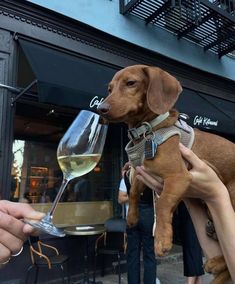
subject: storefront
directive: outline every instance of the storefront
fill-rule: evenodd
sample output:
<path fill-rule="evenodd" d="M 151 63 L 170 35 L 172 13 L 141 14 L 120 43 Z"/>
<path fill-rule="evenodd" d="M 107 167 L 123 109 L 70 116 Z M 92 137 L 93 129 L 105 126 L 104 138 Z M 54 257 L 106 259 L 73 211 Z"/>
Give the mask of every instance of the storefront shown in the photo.
<path fill-rule="evenodd" d="M 96 106 L 104 96 L 107 84 L 117 69 L 91 60 L 82 58 L 29 40 L 22 39 L 17 35 L 17 42 L 19 46 L 19 65 L 17 82 L 19 87 L 26 84 L 26 91 L 13 101 L 13 108 L 15 105 L 15 134 L 13 147 L 15 155 L 13 158 L 16 165 L 21 153 L 22 166 L 15 165 L 14 171 L 15 175 L 13 180 L 17 181 L 17 191 L 12 189 L 10 198 L 16 200 L 28 198 L 31 203 L 48 203 L 53 201 L 58 186 L 61 182 L 62 175 L 56 159 L 56 149 L 60 139 L 80 109 L 96 110 Z M 112 178 L 112 172 L 119 172 L 120 163 L 117 159 L 120 155 L 120 145 L 121 136 L 112 141 L 114 136 L 112 127 L 110 127 L 107 142 L 111 139 L 112 143 L 106 142 L 105 151 L 99 164 L 91 173 L 70 183 L 61 201 L 66 202 L 91 201 L 112 201 L 112 190 L 104 183 L 111 177 L 108 184 L 114 188 L 116 173 Z M 28 97 L 27 93 L 36 94 L 35 102 L 28 103 Z M 78 189 L 83 180 L 83 193 Z M 113 167 L 105 166 L 115 160 Z M 117 149 L 113 155 L 111 147 Z M 118 156 L 115 159 L 116 152 Z M 76 184 L 76 193 L 74 190 Z"/>
<path fill-rule="evenodd" d="M 126 66 L 139 63 L 159 66 L 169 71 L 181 81 L 184 91 L 177 105 L 180 112 L 187 113 L 190 117 L 189 123 L 194 126 L 221 134 L 235 140 L 234 91 L 234 81 L 217 76 L 173 60 L 112 36 L 67 17 L 25 1 L 2 1 L 0 5 L 0 128 L 0 172 L 0 198 L 23 202 L 30 202 L 37 208 L 46 211 L 53 200 L 62 176 L 56 157 L 56 150 L 59 141 L 70 124 L 81 109 L 89 109 L 94 111 L 106 95 L 107 84 L 117 70 Z M 103 223 L 105 219 L 120 212 L 117 202 L 117 191 L 119 183 L 121 167 L 126 159 L 124 148 L 127 141 L 125 125 L 110 125 L 103 155 L 98 165 L 93 171 L 82 178 L 71 182 L 63 196 L 55 216 L 55 222 L 60 225 L 97 223 Z M 5 281 L 22 275 L 21 264 L 14 277 L 6 270 Z M 74 188 L 83 182 L 84 192 L 74 192 Z M 60 240 L 61 246 L 68 245 L 68 240 Z"/>

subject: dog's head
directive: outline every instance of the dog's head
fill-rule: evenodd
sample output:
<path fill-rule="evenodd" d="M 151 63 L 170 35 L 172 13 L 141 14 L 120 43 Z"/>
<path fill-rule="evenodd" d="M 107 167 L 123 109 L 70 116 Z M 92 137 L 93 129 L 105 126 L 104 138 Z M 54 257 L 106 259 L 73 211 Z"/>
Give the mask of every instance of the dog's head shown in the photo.
<path fill-rule="evenodd" d="M 151 112 L 158 115 L 166 112 L 172 108 L 182 90 L 181 86 L 177 79 L 161 69 L 156 67 L 152 67 L 144 65 L 134 65 L 125 68 L 117 72 L 110 83 L 108 89 L 109 94 L 103 102 L 103 103 L 99 105 L 98 110 L 100 114 L 110 121 L 115 122 L 125 122 L 136 121 L 136 116 L 141 120 L 147 113 Z"/>

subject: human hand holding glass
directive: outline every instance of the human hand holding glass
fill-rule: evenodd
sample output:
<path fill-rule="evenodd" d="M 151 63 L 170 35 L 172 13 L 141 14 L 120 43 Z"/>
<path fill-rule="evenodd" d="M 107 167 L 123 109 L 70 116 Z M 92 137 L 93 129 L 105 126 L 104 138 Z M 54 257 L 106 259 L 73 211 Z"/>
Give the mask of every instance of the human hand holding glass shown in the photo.
<path fill-rule="evenodd" d="M 69 181 L 75 178 L 86 174 L 94 168 L 100 160 L 104 145 L 108 126 L 100 123 L 100 116 L 90 111 L 82 110 L 62 138 L 57 149 L 57 157 L 59 165 L 63 173 L 63 180 L 60 188 L 49 212 L 38 222 L 27 220 L 24 221 L 40 230 L 53 235 L 62 237 L 65 236 L 63 229 L 58 228 L 52 223 L 54 213 L 58 203 Z"/>

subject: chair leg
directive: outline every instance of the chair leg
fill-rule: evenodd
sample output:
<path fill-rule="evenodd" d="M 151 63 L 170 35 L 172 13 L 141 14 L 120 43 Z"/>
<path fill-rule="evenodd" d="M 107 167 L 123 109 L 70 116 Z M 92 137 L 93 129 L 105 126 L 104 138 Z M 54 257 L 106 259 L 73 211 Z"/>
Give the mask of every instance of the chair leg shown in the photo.
<path fill-rule="evenodd" d="M 118 283 L 121 284 L 121 269 L 120 258 L 120 254 L 118 254 Z"/>
<path fill-rule="evenodd" d="M 39 270 L 38 266 L 36 266 L 36 270 L 35 275 L 34 284 L 36 284 L 38 279 L 38 270 Z"/>
<path fill-rule="evenodd" d="M 62 264 L 60 266 L 62 273 L 62 278 L 63 284 L 65 283 L 65 281 L 64 268 Z"/>
<path fill-rule="evenodd" d="M 31 265 L 27 270 L 26 274 L 25 283 L 26 284 L 28 283 L 28 279 L 30 274 L 30 270 L 35 266 Z"/>
<path fill-rule="evenodd" d="M 105 271 L 105 258 L 104 254 L 100 255 L 102 256 L 101 271 L 101 276 L 104 277 Z"/>
<path fill-rule="evenodd" d="M 67 260 L 66 266 L 67 274 L 68 284 L 70 284 L 70 272 L 69 267 L 69 263 Z"/>
<path fill-rule="evenodd" d="M 94 261 L 93 275 L 93 281 L 95 284 L 96 278 L 96 262 L 97 254 L 95 254 Z"/>

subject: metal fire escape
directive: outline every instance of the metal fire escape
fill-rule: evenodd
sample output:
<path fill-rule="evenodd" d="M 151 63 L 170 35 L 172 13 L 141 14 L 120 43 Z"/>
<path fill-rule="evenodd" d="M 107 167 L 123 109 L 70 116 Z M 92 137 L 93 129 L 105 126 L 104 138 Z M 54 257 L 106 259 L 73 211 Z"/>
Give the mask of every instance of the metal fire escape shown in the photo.
<path fill-rule="evenodd" d="M 217 53 L 219 57 L 229 53 L 235 50 L 235 0 L 120 0 L 120 12 L 124 15 L 130 14 L 139 17 L 145 21 L 146 25 L 151 24 L 159 26 L 170 31 L 176 35 L 178 39 L 185 38 L 203 47 L 205 51 L 209 49 Z"/>

